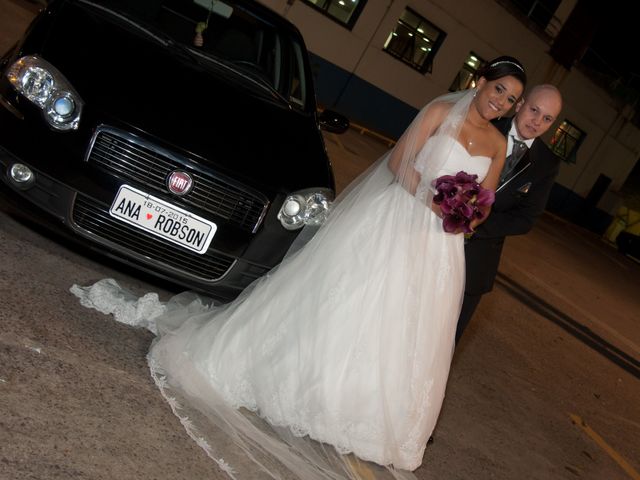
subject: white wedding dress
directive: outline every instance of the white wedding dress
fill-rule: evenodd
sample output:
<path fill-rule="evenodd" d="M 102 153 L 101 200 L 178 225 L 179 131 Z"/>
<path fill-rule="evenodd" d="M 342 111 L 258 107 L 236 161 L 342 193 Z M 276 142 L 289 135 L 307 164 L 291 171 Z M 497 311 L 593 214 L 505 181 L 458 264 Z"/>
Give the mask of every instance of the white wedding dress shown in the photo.
<path fill-rule="evenodd" d="M 353 453 L 361 459 L 404 470 L 413 470 L 420 466 L 428 438 L 433 431 L 443 401 L 454 345 L 454 336 L 463 292 L 465 273 L 463 235 L 444 233 L 441 219 L 402 188 L 387 169 L 388 184 L 374 194 L 360 195 L 285 263 L 255 283 L 248 293 L 229 305 L 215 308 L 197 303 L 168 310 L 157 319 L 160 335 L 151 348 L 149 359 L 154 377 L 191 435 L 206 449 L 214 447 L 210 439 L 200 434 L 168 390 L 177 388 L 205 411 L 216 394 L 234 409 L 245 407 L 277 427 L 286 427 L 295 435 L 331 445 L 341 454 Z M 484 178 L 491 162 L 489 157 L 472 156 L 457 141 L 437 175 L 465 172 Z M 111 291 L 98 284 L 91 287 L 73 289 L 86 305 L 100 306 L 103 311 L 122 311 Z M 415 169 L 420 172 L 429 158 L 430 140 L 416 157 Z M 234 472 L 231 462 L 207 451 L 224 468 Z M 407 215 L 388 214 L 391 208 Z"/>

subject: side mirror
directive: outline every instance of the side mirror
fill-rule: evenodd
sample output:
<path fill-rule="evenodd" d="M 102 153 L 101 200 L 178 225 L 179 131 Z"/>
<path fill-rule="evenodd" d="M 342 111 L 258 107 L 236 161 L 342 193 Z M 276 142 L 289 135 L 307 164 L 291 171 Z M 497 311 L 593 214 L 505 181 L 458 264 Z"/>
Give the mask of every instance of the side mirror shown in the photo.
<path fill-rule="evenodd" d="M 318 114 L 318 118 L 319 124 L 322 129 L 332 133 L 342 134 L 349 128 L 350 124 L 348 118 L 334 111 L 330 110 L 325 110 Z"/>

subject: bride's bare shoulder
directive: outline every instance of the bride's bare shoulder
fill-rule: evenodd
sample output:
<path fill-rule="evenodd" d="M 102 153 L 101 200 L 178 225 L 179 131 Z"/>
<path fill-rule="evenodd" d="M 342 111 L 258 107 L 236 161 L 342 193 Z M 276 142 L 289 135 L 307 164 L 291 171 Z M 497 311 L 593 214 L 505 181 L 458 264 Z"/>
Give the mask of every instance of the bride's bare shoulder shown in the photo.
<path fill-rule="evenodd" d="M 421 122 L 423 126 L 428 126 L 434 129 L 441 125 L 452 108 L 452 104 L 448 102 L 440 101 L 435 101 L 428 105 L 425 109 L 423 118 Z"/>
<path fill-rule="evenodd" d="M 444 119 L 452 109 L 453 105 L 451 102 L 442 101 L 438 100 L 432 103 L 432 104 L 428 106 L 427 110 L 429 115 L 440 118 L 440 121 L 443 121 Z"/>

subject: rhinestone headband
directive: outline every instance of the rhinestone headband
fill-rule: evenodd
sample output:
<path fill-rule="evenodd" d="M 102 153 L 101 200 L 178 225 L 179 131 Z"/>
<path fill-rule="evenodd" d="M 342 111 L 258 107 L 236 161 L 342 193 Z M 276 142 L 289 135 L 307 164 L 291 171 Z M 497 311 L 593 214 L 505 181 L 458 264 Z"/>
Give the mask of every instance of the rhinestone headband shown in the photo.
<path fill-rule="evenodd" d="M 504 64 L 505 63 L 510 64 L 516 67 L 524 73 L 524 69 L 518 64 L 514 62 L 505 60 L 501 60 L 503 61 L 498 61 L 490 65 L 490 67 L 494 67 L 500 64 Z"/>

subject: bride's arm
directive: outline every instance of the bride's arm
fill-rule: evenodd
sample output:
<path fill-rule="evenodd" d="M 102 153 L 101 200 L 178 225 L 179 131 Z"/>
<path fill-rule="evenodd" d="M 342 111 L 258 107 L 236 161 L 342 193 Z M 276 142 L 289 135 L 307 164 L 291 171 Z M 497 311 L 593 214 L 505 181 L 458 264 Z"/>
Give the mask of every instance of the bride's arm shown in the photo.
<path fill-rule="evenodd" d="M 403 166 L 403 158 L 406 147 L 407 149 L 405 136 L 404 135 L 396 145 L 392 152 L 388 163 L 388 167 L 394 175 L 398 182 L 402 184 L 405 189 L 415 196 L 416 191 L 421 179 L 421 175 L 413 167 L 413 165 L 409 166 L 410 165 Z M 425 144 L 423 140 L 421 144 Z"/>
<path fill-rule="evenodd" d="M 416 119 L 416 124 L 412 124 L 404 133 L 392 151 L 388 163 L 388 167 L 395 176 L 398 182 L 402 184 L 404 188 L 414 195 L 421 180 L 421 174 L 414 169 L 415 157 L 422 148 L 429 137 L 434 133 L 445 117 L 451 106 L 444 104 L 434 104 L 426 111 L 422 113 L 422 119 Z"/>

